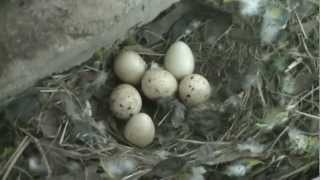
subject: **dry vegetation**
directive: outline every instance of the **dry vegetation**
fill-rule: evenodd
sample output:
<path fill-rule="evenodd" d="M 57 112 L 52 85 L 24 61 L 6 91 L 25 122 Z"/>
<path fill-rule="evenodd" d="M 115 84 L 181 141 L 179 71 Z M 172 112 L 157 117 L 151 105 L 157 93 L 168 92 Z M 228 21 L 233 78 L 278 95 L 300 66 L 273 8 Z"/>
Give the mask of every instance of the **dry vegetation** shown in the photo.
<path fill-rule="evenodd" d="M 0 136 L 0 173 L 4 179 L 66 179 L 141 179 L 172 179 L 191 180 L 214 179 L 310 179 L 317 176 L 319 162 L 318 155 L 319 105 L 319 4 L 311 0 L 280 17 L 281 31 L 276 41 L 270 44 L 261 44 L 260 39 L 262 16 L 244 17 L 236 13 L 232 15 L 221 14 L 212 19 L 193 13 L 189 13 L 172 26 L 167 34 L 167 25 L 160 24 L 166 20 L 166 13 L 147 27 L 155 27 L 165 32 L 163 37 L 156 33 L 157 43 L 153 43 L 145 34 L 132 35 L 127 41 L 108 50 L 104 49 L 98 50 L 88 63 L 62 74 L 57 74 L 43 80 L 1 111 Z M 208 77 L 213 89 L 212 97 L 207 103 L 194 107 L 186 107 L 177 98 L 161 99 L 154 103 L 145 99 L 143 111 L 151 115 L 156 126 L 156 138 L 152 145 L 142 150 L 130 145 L 123 137 L 122 132 L 123 124 L 114 118 L 108 108 L 108 99 L 111 91 L 119 82 L 112 72 L 112 63 L 119 50 L 125 48 L 139 52 L 149 65 L 152 61 L 161 63 L 168 46 L 178 38 L 190 45 L 197 60 L 196 72 Z M 282 9 L 289 4 L 283 3 L 276 6 Z M 152 28 L 147 31 L 152 34 Z"/>

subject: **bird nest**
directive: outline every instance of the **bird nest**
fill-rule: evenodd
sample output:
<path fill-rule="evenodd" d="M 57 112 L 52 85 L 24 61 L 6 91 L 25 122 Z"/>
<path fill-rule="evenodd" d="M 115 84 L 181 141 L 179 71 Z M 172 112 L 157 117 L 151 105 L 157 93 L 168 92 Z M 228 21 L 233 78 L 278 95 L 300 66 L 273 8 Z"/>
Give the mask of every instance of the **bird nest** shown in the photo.
<path fill-rule="evenodd" d="M 53 75 L 41 81 L 20 96 L 1 111 L 1 139 L 0 161 L 1 173 L 4 179 L 19 177 L 23 179 L 102 179 L 186 179 L 191 180 L 214 179 L 310 179 L 317 176 L 318 155 L 319 99 L 319 18 L 318 13 L 319 3 L 311 1 L 272 2 L 259 5 L 252 15 L 248 11 L 246 3 L 226 1 L 223 7 L 209 1 L 204 4 L 191 6 L 183 1 L 162 14 L 153 22 L 130 33 L 126 40 L 109 49 L 99 49 L 88 62 L 67 72 Z M 182 40 L 191 47 L 196 60 L 195 72 L 207 78 L 212 88 L 212 94 L 207 102 L 191 107 L 185 105 L 176 97 L 163 98 L 153 101 L 143 98 L 143 112 L 147 112 L 152 118 L 156 129 L 156 135 L 153 143 L 142 149 L 129 143 L 123 136 L 124 122 L 114 117 L 109 107 L 109 99 L 112 91 L 120 82 L 115 75 L 112 68 L 115 57 L 124 49 L 138 52 L 148 64 L 155 62 L 162 64 L 167 48 L 176 40 Z M 240 4 L 240 14 L 232 9 Z"/>

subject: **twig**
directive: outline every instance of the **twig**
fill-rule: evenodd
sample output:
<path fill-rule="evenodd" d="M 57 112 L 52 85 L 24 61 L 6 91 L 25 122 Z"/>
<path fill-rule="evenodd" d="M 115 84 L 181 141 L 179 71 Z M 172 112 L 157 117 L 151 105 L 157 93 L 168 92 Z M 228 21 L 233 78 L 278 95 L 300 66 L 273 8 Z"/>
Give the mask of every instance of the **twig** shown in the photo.
<path fill-rule="evenodd" d="M 62 89 L 58 89 L 52 88 L 51 89 L 49 88 L 47 89 L 42 89 L 41 88 L 40 93 L 51 93 L 64 92 Z"/>
<path fill-rule="evenodd" d="M 152 53 L 144 52 L 140 52 L 138 53 L 142 55 L 153 56 L 157 56 L 162 57 L 166 55 L 162 53 Z"/>
<path fill-rule="evenodd" d="M 159 39 L 160 40 L 165 41 L 165 40 L 162 35 L 159 34 L 155 32 L 148 30 L 145 29 L 144 31 Z"/>
<path fill-rule="evenodd" d="M 167 111 L 169 112 L 165 114 L 163 118 L 159 121 L 158 126 L 161 126 L 162 124 L 167 118 L 172 111 L 170 110 L 171 111 Z"/>
<path fill-rule="evenodd" d="M 218 141 L 210 141 L 212 142 L 208 141 L 210 142 L 202 141 L 195 140 L 185 139 L 177 139 L 177 141 L 188 143 L 195 144 L 208 144 L 223 145 L 228 145 L 232 144 L 230 142 Z"/>
<path fill-rule="evenodd" d="M 239 137 L 240 139 L 240 136 L 244 133 L 249 131 L 248 128 L 250 128 L 250 124 L 246 124 L 243 128 L 241 126 L 240 130 L 241 129 L 235 137 L 238 139 Z"/>
<path fill-rule="evenodd" d="M 160 110 L 159 106 L 157 106 L 156 110 L 152 118 L 153 119 L 155 120 L 156 119 L 158 114 Z"/>
<path fill-rule="evenodd" d="M 310 58 L 314 59 L 314 57 L 309 50 L 306 43 L 304 38 L 302 38 L 302 41 L 304 48 L 306 51 L 308 55 L 309 57 L 310 55 Z"/>
<path fill-rule="evenodd" d="M 185 157 L 196 153 L 197 151 L 198 153 L 198 149 L 193 149 L 195 150 L 191 150 L 185 153 L 176 155 L 178 157 Z"/>
<path fill-rule="evenodd" d="M 319 90 L 319 94 L 320 92 L 320 86 L 319 86 L 315 88 L 310 91 L 304 95 L 300 98 L 299 99 L 296 103 L 293 104 L 288 106 L 288 109 L 293 109 L 294 108 L 301 102 L 311 95 L 316 91 Z M 320 77 L 319 78 L 320 80 Z"/>
<path fill-rule="evenodd" d="M 17 149 L 13 154 L 8 161 L 4 166 L 3 169 L 0 174 L 3 174 L 3 170 L 4 171 L 5 171 L 4 175 L 3 175 L 2 180 L 6 180 L 8 177 L 13 167 L 25 149 L 30 143 L 30 137 L 26 135 L 19 145 Z"/>
<path fill-rule="evenodd" d="M 42 156 L 43 160 L 44 163 L 47 169 L 48 173 L 48 177 L 50 178 L 52 174 L 52 170 L 49 164 L 48 160 L 46 156 L 46 154 L 41 145 L 41 144 L 38 139 L 29 133 L 29 132 L 22 130 L 25 134 L 29 136 L 37 147 Z"/>
<path fill-rule="evenodd" d="M 229 129 L 223 134 L 221 138 L 218 139 L 221 141 L 223 141 L 226 137 L 230 136 L 228 135 L 232 133 L 231 132 L 235 126 L 235 125 L 237 122 L 238 121 L 234 121 L 231 125 Z"/>
<path fill-rule="evenodd" d="M 308 39 L 307 35 L 302 24 L 300 19 L 297 13 L 296 12 L 295 10 L 294 13 L 295 11 L 295 15 L 298 21 L 300 28 L 302 32 L 302 34 L 303 34 L 305 39 Z"/>
<path fill-rule="evenodd" d="M 134 177 L 145 174 L 151 170 L 152 169 L 148 169 L 146 170 L 140 170 L 133 173 L 129 175 L 122 178 L 121 180 L 128 180 Z"/>
<path fill-rule="evenodd" d="M 248 179 L 254 179 L 254 177 L 260 174 L 269 168 L 275 163 L 279 163 L 278 164 L 286 157 L 284 156 L 280 157 L 282 156 L 278 157 L 279 158 L 275 159 L 272 158 L 271 162 L 266 165 L 266 166 L 261 168 L 249 175 L 250 178 Z"/>
<path fill-rule="evenodd" d="M 285 71 L 285 73 L 289 73 L 292 69 L 296 67 L 303 62 L 303 59 L 300 57 L 298 58 L 293 62 L 289 65 Z"/>
<path fill-rule="evenodd" d="M 318 60 L 317 63 L 318 61 L 317 67 L 318 65 L 318 83 L 320 86 L 320 63 Z M 320 121 L 318 124 L 318 137 L 320 140 Z M 320 158 L 320 152 L 318 149 L 318 161 Z M 318 97 L 320 97 L 320 89 L 318 92 Z M 319 164 L 318 170 L 320 173 L 320 162 Z M 318 115 L 320 118 L 320 110 L 317 112 L 319 113 Z M 319 105 L 320 108 L 320 101 L 318 101 Z M 319 26 L 320 28 L 320 23 Z M 320 40 L 319 43 L 320 45 Z M 319 49 L 320 51 L 320 48 Z"/>
<path fill-rule="evenodd" d="M 70 121 L 66 121 L 66 123 L 63 129 L 60 140 L 59 141 L 60 146 L 62 144 L 63 144 L 64 139 L 66 132 L 69 122 Z"/>
<path fill-rule="evenodd" d="M 263 94 L 262 85 L 262 79 L 260 75 L 260 72 L 258 72 L 257 75 L 258 78 L 257 83 L 259 96 L 260 96 L 263 107 L 266 107 L 267 106 L 266 101 Z"/>
<path fill-rule="evenodd" d="M 285 133 L 286 132 L 289 130 L 289 126 L 287 126 L 279 135 L 272 144 L 269 149 L 269 153 L 270 152 L 272 151 L 274 147 L 280 139 Z"/>
<path fill-rule="evenodd" d="M 295 110 L 294 112 L 301 115 L 311 118 L 311 119 L 315 119 L 320 121 L 320 116 L 318 116 L 314 115 L 299 111 L 300 110 Z"/>
<path fill-rule="evenodd" d="M 305 170 L 318 163 L 317 161 L 312 161 L 312 162 L 301 167 L 293 171 L 278 178 L 278 180 L 283 180 L 288 178 Z"/>
<path fill-rule="evenodd" d="M 214 48 L 218 42 L 219 41 L 228 34 L 230 34 L 228 33 L 232 30 L 233 26 L 234 25 L 230 25 L 221 35 L 217 37 L 215 41 L 213 42 L 211 48 L 209 49 L 210 53 Z"/>
<path fill-rule="evenodd" d="M 88 65 L 83 66 L 89 70 L 95 71 L 96 72 L 100 72 L 100 70 L 96 68 L 92 67 Z"/>
<path fill-rule="evenodd" d="M 30 173 L 26 170 L 20 167 L 16 166 L 14 166 L 13 169 L 15 169 L 21 172 L 26 175 L 29 179 L 33 180 L 34 179 Z"/>

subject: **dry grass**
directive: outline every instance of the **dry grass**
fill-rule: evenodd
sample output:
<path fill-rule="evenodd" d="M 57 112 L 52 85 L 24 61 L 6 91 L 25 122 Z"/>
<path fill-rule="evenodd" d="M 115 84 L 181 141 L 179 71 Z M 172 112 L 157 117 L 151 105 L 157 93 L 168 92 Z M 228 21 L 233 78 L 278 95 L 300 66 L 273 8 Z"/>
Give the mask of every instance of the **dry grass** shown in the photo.
<path fill-rule="evenodd" d="M 0 157 L 2 168 L 0 172 L 4 180 L 10 177 L 43 177 L 67 179 L 64 175 L 70 174 L 74 177 L 84 176 L 88 179 L 101 175 L 116 178 L 120 175 L 113 171 L 108 162 L 119 164 L 117 160 L 134 164 L 132 168 L 128 167 L 120 173 L 123 179 L 134 179 L 146 173 L 148 177 L 159 176 L 175 176 L 182 179 L 195 167 L 206 167 L 206 177 L 226 177 L 232 167 L 240 166 L 244 169 L 245 177 L 255 179 L 301 179 L 315 176 L 319 162 L 317 159 L 318 147 L 320 81 L 319 46 L 319 18 L 317 9 L 314 14 L 301 18 L 297 12 L 293 11 L 281 39 L 272 45 L 262 45 L 256 42 L 258 28 L 261 18 L 253 18 L 248 21 L 237 20 L 212 41 L 208 41 L 209 37 L 206 33 L 207 21 L 203 22 L 193 33 L 179 37 L 191 47 L 197 60 L 196 71 L 208 78 L 213 88 L 212 98 L 206 103 L 196 107 L 186 107 L 175 98 L 164 99 L 157 102 L 144 101 L 146 105 L 143 110 L 152 116 L 157 128 L 157 137 L 152 145 L 142 150 L 131 145 L 123 137 L 122 132 L 123 124 L 114 118 L 108 108 L 108 100 L 111 90 L 119 83 L 112 71 L 112 62 L 121 47 L 138 51 L 148 63 L 155 61 L 161 63 L 166 50 L 173 39 L 162 39 L 160 43 L 150 46 L 144 46 L 129 41 L 125 43 L 108 50 L 102 49 L 97 52 L 88 63 L 62 74 L 57 74 L 42 81 L 33 89 L 32 100 L 23 98 L 17 100 L 18 104 L 27 100 L 27 106 L 35 106 L 34 100 L 40 105 L 30 110 L 31 115 L 15 116 L 11 113 L 20 113 L 21 109 L 15 105 L 10 105 L 1 114 L 4 120 L 10 121 L 10 130 L 14 129 L 14 136 L 2 146 Z M 28 164 L 32 155 L 43 159 L 32 169 Z M 179 160 L 165 162 L 160 161 L 171 157 L 180 158 Z M 249 39 L 238 38 L 247 32 L 251 32 Z M 164 164 L 155 166 L 159 161 Z"/>

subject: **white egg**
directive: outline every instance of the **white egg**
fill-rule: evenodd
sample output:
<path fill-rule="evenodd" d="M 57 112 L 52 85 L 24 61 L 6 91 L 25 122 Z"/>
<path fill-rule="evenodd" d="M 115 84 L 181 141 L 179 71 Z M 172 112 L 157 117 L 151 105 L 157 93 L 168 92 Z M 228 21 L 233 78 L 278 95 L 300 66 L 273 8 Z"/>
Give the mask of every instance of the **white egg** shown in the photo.
<path fill-rule="evenodd" d="M 117 58 L 114 63 L 114 71 L 118 78 L 124 82 L 127 83 L 134 84 L 138 84 L 140 81 L 147 67 L 145 62 L 139 54 L 133 51 L 123 51 Z"/>
<path fill-rule="evenodd" d="M 178 41 L 171 45 L 166 54 L 164 61 L 164 65 L 166 69 L 170 72 L 178 79 L 180 79 L 187 75 L 192 74 L 194 70 L 195 64 L 193 53 L 188 45 L 181 41 Z"/>
<path fill-rule="evenodd" d="M 127 140 L 131 143 L 140 147 L 144 147 L 150 144 L 153 140 L 155 136 L 155 127 L 153 122 L 150 116 L 144 113 L 138 113 L 131 117 L 129 121 L 127 123 L 124 130 L 124 135 Z"/>
<path fill-rule="evenodd" d="M 122 84 L 118 86 L 113 90 L 113 91 L 110 98 L 111 104 L 110 103 L 111 109 L 111 110 L 115 116 L 116 117 L 120 119 L 127 119 L 131 117 L 133 115 L 140 112 L 142 105 L 142 101 L 141 97 L 139 93 L 132 85 L 126 84 Z"/>
<path fill-rule="evenodd" d="M 190 105 L 196 105 L 204 102 L 209 99 L 211 92 L 211 88 L 209 83 L 206 78 L 201 75 L 197 74 L 192 74 L 187 76 L 180 82 L 179 87 L 179 95 L 182 101 L 187 104 Z"/>
<path fill-rule="evenodd" d="M 173 75 L 169 72 L 160 68 L 151 68 L 150 70 L 146 71 L 146 72 L 142 79 L 141 84 L 142 90 L 146 97 L 153 100 L 153 99 L 157 99 L 159 98 L 172 96 L 177 91 L 178 85 L 177 81 Z"/>

